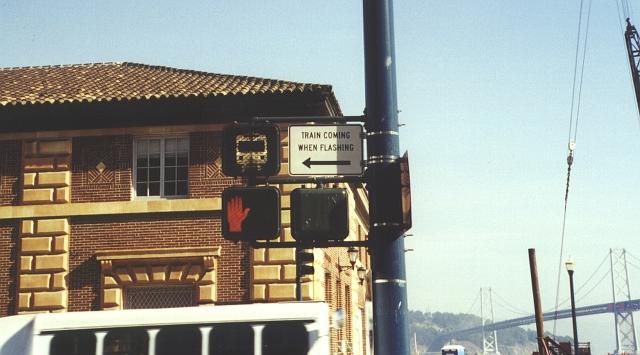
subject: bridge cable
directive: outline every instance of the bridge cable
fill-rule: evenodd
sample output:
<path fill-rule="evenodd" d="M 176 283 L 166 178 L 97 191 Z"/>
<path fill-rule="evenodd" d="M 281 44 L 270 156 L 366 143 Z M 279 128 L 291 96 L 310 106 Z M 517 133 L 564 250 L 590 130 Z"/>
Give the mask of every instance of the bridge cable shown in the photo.
<path fill-rule="evenodd" d="M 577 82 L 578 62 L 582 37 L 581 35 L 583 14 L 583 4 L 584 0 L 580 1 L 578 26 L 574 64 L 573 81 L 571 108 L 570 112 L 568 153 L 567 160 L 567 175 L 564 202 L 563 220 L 558 267 L 555 306 L 555 311 L 557 316 L 560 285 L 560 281 L 563 259 L 564 242 L 566 227 L 566 217 L 572 164 L 574 159 L 574 152 L 577 135 L 583 78 L 589 27 L 591 7 L 591 0 L 589 0 L 585 33 L 582 54 L 582 65 L 579 83 Z M 556 326 L 556 321 L 554 318 L 553 329 L 553 336 L 555 340 Z M 576 103 L 576 87 L 579 86 L 577 96 L 577 106 Z M 574 116 L 574 105 L 576 109 L 575 112 L 575 127 L 573 122 Z"/>
<path fill-rule="evenodd" d="M 530 312 L 520 310 L 519 308 L 515 306 L 510 303 L 504 298 L 500 296 L 497 292 L 493 291 L 493 294 L 498 297 L 494 300 L 498 301 L 498 303 L 502 303 L 501 306 L 505 309 L 509 311 L 514 314 L 525 315 L 530 315 Z"/>
<path fill-rule="evenodd" d="M 469 310 L 465 313 L 468 314 L 473 314 L 471 312 L 476 304 L 480 297 L 480 292 L 481 292 L 480 290 L 477 294 L 475 299 L 472 304 L 469 308 Z"/>
<path fill-rule="evenodd" d="M 610 270 L 607 270 L 603 275 L 599 281 L 585 294 L 580 297 L 580 298 L 576 300 L 576 303 L 581 301 L 584 299 L 593 291 L 604 281 L 606 277 L 610 275 Z"/>

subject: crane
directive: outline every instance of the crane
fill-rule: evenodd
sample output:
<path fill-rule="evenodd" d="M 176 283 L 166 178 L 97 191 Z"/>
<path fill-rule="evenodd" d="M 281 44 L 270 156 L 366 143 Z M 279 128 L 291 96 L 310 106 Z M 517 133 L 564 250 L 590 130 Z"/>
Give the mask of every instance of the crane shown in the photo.
<path fill-rule="evenodd" d="M 640 109 L 640 37 L 635 27 L 631 23 L 630 18 L 626 19 L 627 24 L 625 32 L 625 44 L 626 44 L 631 73 L 635 94 L 639 111 Z"/>

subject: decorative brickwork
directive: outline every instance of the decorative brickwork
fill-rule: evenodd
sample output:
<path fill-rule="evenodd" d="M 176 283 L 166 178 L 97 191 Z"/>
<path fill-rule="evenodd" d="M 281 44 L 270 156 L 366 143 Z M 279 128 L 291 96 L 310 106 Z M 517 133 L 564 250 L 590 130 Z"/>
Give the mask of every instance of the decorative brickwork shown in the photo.
<path fill-rule="evenodd" d="M 92 202 L 127 201 L 131 199 L 133 146 L 133 136 L 102 136 L 100 137 L 89 137 L 73 138 L 73 165 L 71 202 Z"/>
<path fill-rule="evenodd" d="M 18 229 L 15 220 L 0 221 L 0 317 L 16 314 L 16 298 L 17 268 L 18 264 L 17 259 L 19 245 L 18 240 Z"/>
<path fill-rule="evenodd" d="M 69 228 L 68 219 L 40 219 L 36 220 L 26 219 L 21 221 L 20 232 L 20 255 L 19 296 L 18 307 L 20 312 L 34 312 L 67 311 L 67 291 L 66 280 L 69 269 Z"/>
<path fill-rule="evenodd" d="M 21 141 L 0 141 L 0 205 L 17 205 L 19 202 L 19 185 L 21 170 L 20 162 L 21 150 Z"/>
<path fill-rule="evenodd" d="M 23 162 L 24 172 L 24 180 L 23 185 L 22 200 L 24 204 L 41 204 L 64 203 L 70 202 L 70 190 L 71 176 L 70 171 L 71 143 L 71 139 L 59 139 L 57 140 L 40 140 L 24 141 L 23 146 L 24 158 Z"/>
<path fill-rule="evenodd" d="M 96 251 L 107 250 L 122 250 L 163 247 L 168 248 L 193 247 L 221 247 L 221 254 L 217 269 L 222 270 L 217 275 L 217 289 L 200 288 L 201 297 L 213 297 L 216 290 L 217 304 L 247 303 L 249 299 L 249 247 L 224 240 L 220 234 L 220 218 L 207 212 L 197 213 L 146 214 L 142 215 L 84 217 L 73 217 L 71 221 L 71 273 L 69 277 L 70 300 L 69 309 L 75 311 L 96 310 L 100 309 L 101 267 L 95 256 Z M 119 295 L 109 295 L 115 297 Z"/>
<path fill-rule="evenodd" d="M 230 185 L 242 184 L 242 180 L 228 177 L 222 173 L 221 142 L 221 132 L 196 132 L 190 134 L 190 155 L 189 178 L 189 198 L 201 198 L 220 197 L 224 188 Z"/>

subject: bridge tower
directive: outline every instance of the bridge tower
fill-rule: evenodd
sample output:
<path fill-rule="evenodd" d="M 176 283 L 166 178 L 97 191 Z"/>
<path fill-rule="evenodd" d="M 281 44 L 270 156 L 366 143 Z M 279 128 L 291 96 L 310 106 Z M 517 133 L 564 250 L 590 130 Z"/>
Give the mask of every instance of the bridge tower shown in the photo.
<path fill-rule="evenodd" d="M 636 354 L 638 349 L 637 346 L 633 315 L 632 311 L 618 309 L 615 302 L 622 302 L 631 300 L 626 259 L 626 253 L 625 249 L 610 249 L 610 255 L 611 275 L 613 296 L 614 312 L 614 318 L 616 338 L 616 347 L 615 354 Z"/>
<path fill-rule="evenodd" d="M 500 354 L 498 349 L 497 330 L 485 331 L 485 326 L 487 323 L 494 324 L 494 315 L 491 288 L 481 288 L 480 293 L 481 318 L 482 322 L 483 353 L 484 354 Z"/>

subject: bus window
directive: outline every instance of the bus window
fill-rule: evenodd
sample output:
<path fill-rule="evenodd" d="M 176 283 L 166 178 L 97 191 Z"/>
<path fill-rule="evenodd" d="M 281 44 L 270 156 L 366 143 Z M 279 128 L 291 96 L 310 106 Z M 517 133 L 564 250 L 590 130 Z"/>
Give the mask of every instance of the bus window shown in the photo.
<path fill-rule="evenodd" d="M 210 343 L 209 355 L 254 355 L 254 334 L 253 329 L 250 324 L 238 323 L 230 323 L 228 324 L 214 324 L 210 334 Z"/>
<path fill-rule="evenodd" d="M 95 355 L 96 339 L 93 333 L 89 331 L 69 331 L 67 332 L 56 333 L 53 338 L 50 345 L 50 355 Z"/>
<path fill-rule="evenodd" d="M 292 355 L 303 355 L 308 353 L 309 349 L 309 336 L 307 331 L 303 322 L 273 322 L 266 325 L 262 333 L 263 347 L 263 355 L 279 355 L 283 354 Z"/>
<path fill-rule="evenodd" d="M 201 333 L 198 327 L 192 326 L 173 326 L 162 328 L 156 336 L 156 346 L 155 355 L 201 355 Z"/>
<path fill-rule="evenodd" d="M 112 330 L 108 332 L 104 340 L 103 355 L 148 355 L 148 344 L 149 340 L 147 332 L 145 329 L 135 328 L 122 328 L 120 329 Z"/>

